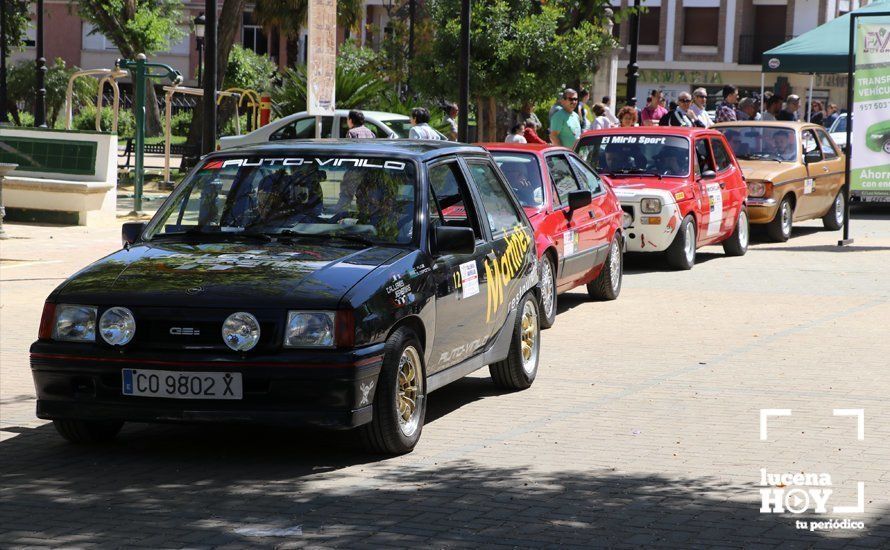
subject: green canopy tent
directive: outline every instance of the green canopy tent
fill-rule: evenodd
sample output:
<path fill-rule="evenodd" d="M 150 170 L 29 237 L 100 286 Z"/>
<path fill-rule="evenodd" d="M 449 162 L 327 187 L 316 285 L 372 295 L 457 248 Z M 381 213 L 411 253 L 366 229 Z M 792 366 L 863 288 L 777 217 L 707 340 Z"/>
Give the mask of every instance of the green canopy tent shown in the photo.
<path fill-rule="evenodd" d="M 767 73 L 773 72 L 794 73 L 847 73 L 850 52 L 848 42 L 850 26 L 851 13 L 865 13 L 890 9 L 890 0 L 875 2 L 832 20 L 762 54 L 762 72 Z"/>
<path fill-rule="evenodd" d="M 871 12 L 890 10 L 890 0 L 879 0 L 830 21 L 762 54 L 761 97 L 763 96 L 765 73 L 802 73 L 811 75 L 808 98 L 808 112 L 811 112 L 812 94 L 815 74 L 847 73 L 850 53 L 849 40 L 851 13 L 861 14 Z"/>

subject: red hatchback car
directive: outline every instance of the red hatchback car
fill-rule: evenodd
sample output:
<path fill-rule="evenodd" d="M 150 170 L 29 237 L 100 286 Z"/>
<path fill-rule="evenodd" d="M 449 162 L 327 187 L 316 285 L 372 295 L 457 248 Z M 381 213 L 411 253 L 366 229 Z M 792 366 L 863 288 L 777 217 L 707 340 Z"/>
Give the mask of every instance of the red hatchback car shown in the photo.
<path fill-rule="evenodd" d="M 707 245 L 722 244 L 726 255 L 737 256 L 745 254 L 748 245 L 749 221 L 746 208 L 747 187 L 737 160 L 722 134 L 718 131 L 700 128 L 664 127 L 633 127 L 586 131 L 575 145 L 575 151 L 611 184 L 625 211 L 626 251 L 631 252 L 663 252 L 669 264 L 678 269 L 689 269 L 694 265 L 696 249 Z"/>
<path fill-rule="evenodd" d="M 557 294 L 585 284 L 590 297 L 600 300 L 613 300 L 619 295 L 623 270 L 623 240 L 621 232 L 622 212 L 620 204 L 610 187 L 584 162 L 570 150 L 556 146 L 497 143 L 481 144 L 489 150 L 514 190 L 534 228 L 541 275 L 541 325 L 548 328 L 555 321 Z"/>

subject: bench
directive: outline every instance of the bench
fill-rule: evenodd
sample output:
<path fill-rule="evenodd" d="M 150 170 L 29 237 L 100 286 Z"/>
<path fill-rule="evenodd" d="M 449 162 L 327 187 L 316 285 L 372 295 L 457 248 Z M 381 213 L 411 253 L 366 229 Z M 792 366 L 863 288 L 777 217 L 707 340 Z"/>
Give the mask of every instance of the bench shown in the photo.
<path fill-rule="evenodd" d="M 117 163 L 117 135 L 107 133 L 76 131 L 63 131 L 39 128 L 1 127 L 0 132 L 0 162 L 19 164 L 18 168 L 7 176 L 3 183 L 3 200 L 7 214 L 6 219 L 12 221 L 40 221 L 65 224 L 90 225 L 116 221 Z"/>

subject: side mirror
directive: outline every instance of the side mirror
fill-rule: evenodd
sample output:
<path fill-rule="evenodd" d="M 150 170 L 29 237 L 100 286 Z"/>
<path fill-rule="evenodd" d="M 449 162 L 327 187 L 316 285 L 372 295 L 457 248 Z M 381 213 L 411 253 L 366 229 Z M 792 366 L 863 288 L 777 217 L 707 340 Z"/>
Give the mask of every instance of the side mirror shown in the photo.
<path fill-rule="evenodd" d="M 712 179 L 716 177 L 716 172 L 712 170 L 706 170 L 701 173 L 701 179 Z"/>
<path fill-rule="evenodd" d="M 449 254 L 462 255 L 469 255 L 475 253 L 475 248 L 476 240 L 474 232 L 471 228 L 459 227 L 438 226 L 434 228 L 432 247 L 434 255 L 445 255 Z"/>
<path fill-rule="evenodd" d="M 569 210 L 570 212 L 582 208 L 591 204 L 592 200 L 592 194 L 590 190 L 575 190 L 569 192 L 568 200 Z"/>
<path fill-rule="evenodd" d="M 146 222 L 127 222 L 122 225 L 122 245 L 125 246 L 133 244 L 139 240 L 146 227 Z"/>
<path fill-rule="evenodd" d="M 804 153 L 804 163 L 808 164 L 822 161 L 822 154 L 817 150 L 812 151 Z"/>

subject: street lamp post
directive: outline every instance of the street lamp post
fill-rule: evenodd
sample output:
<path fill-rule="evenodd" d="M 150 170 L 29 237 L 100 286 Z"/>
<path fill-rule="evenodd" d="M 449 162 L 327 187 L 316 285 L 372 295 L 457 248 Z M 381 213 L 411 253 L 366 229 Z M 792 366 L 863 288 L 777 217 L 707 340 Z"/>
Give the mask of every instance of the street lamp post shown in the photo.
<path fill-rule="evenodd" d="M 6 59 L 7 55 L 6 42 L 6 0 L 0 0 L 0 124 L 6 124 L 8 120 L 7 105 L 8 94 L 7 93 L 7 76 Z"/>
<path fill-rule="evenodd" d="M 217 0 L 206 0 L 205 9 L 205 37 L 203 87 L 203 126 L 202 155 L 212 152 L 216 146 L 216 129 L 217 121 L 216 98 L 217 63 Z"/>
<path fill-rule="evenodd" d="M 469 93 L 470 49 L 471 0 L 461 0 L 460 23 L 460 43 L 458 76 L 459 94 L 459 108 L 460 116 L 458 120 L 458 140 L 462 142 L 468 142 Z"/>
<path fill-rule="evenodd" d="M 204 49 L 205 23 L 206 23 L 204 14 L 202 11 L 193 21 L 196 40 L 196 45 L 198 56 L 197 81 L 198 87 L 202 86 L 203 53 Z"/>
<path fill-rule="evenodd" d="M 628 104 L 635 100 L 637 93 L 637 82 L 639 75 L 639 68 L 637 62 L 637 56 L 639 40 L 639 16 L 640 0 L 633 0 L 633 5 L 634 11 L 630 19 L 630 36 L 629 40 L 630 46 L 630 58 L 626 75 L 627 79 L 626 92 L 626 100 Z"/>
<path fill-rule="evenodd" d="M 44 0 L 37 0 L 36 27 L 36 86 L 34 113 L 34 123 L 36 127 L 46 127 L 46 108 L 45 101 L 46 97 L 45 80 L 45 76 L 47 71 L 44 53 Z"/>

